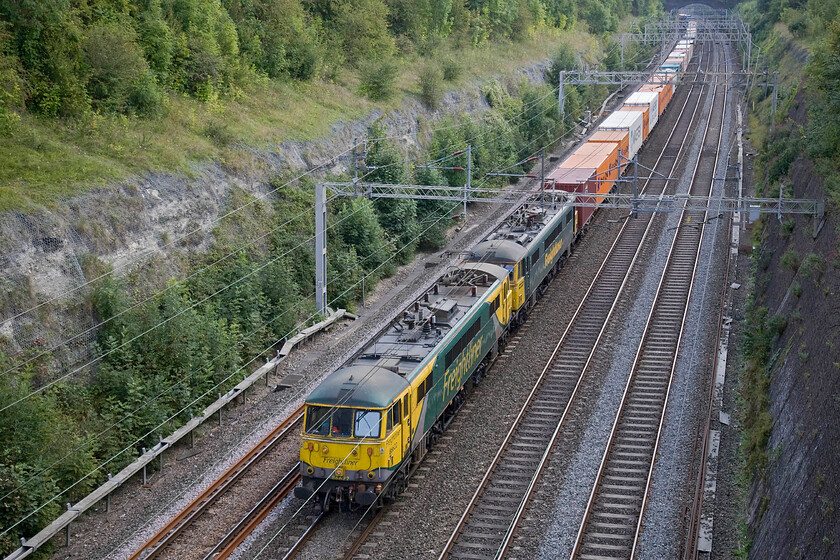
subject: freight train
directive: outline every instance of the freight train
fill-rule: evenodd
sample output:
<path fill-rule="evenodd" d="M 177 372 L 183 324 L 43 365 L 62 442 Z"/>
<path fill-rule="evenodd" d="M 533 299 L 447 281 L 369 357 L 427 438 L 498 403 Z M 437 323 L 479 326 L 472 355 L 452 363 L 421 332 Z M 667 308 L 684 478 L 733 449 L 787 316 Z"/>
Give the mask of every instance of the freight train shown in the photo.
<path fill-rule="evenodd" d="M 429 288 L 340 368 L 328 375 L 306 400 L 300 451 L 301 485 L 294 489 L 296 498 L 316 500 L 324 512 L 337 505 L 349 510 L 379 506 L 396 497 L 406 486 L 409 475 L 453 419 L 469 392 L 483 379 L 491 362 L 502 352 L 511 330 L 522 323 L 590 222 L 595 207 L 575 205 L 564 192 L 578 193 L 578 200 L 600 202 L 613 187 L 622 169 L 636 154 L 669 104 L 680 76 L 693 55 L 694 39 L 689 36 L 678 43 L 650 82 L 628 97 L 622 107 L 604 119 L 598 130 L 544 178 L 544 190 L 531 196 L 480 242 L 460 262 L 429 282 Z"/>

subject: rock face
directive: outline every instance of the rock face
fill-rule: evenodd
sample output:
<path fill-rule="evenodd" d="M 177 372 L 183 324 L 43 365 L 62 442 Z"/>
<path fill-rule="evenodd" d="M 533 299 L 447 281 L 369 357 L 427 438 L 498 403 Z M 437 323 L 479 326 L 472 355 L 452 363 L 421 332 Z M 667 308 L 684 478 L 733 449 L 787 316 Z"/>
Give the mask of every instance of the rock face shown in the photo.
<path fill-rule="evenodd" d="M 197 164 L 190 176 L 156 173 L 130 178 L 118 184 L 63 201 L 50 208 L 0 215 L 0 336 L 7 339 L 1 348 L 14 353 L 34 347 L 48 346 L 59 332 L 74 332 L 90 323 L 89 313 L 79 308 L 88 281 L 81 262 L 91 254 L 112 266 L 118 275 L 141 266 L 153 258 L 169 259 L 186 246 L 195 251 L 209 246 L 210 231 L 234 186 L 256 195 L 265 195 L 270 189 L 266 181 L 280 173 L 296 174 L 316 168 L 315 177 L 345 171 L 350 161 L 347 151 L 352 148 L 354 138 L 362 138 L 370 124 L 379 120 L 391 136 L 403 136 L 406 150 L 416 150 L 426 127 L 446 115 L 479 114 L 490 108 L 477 83 L 465 89 L 447 92 L 438 110 L 430 111 L 415 99 L 407 99 L 400 110 L 386 114 L 374 111 L 361 121 L 334 123 L 332 136 L 308 142 L 285 142 L 267 152 L 249 151 L 259 171 L 246 176 L 216 163 Z M 524 79 L 532 83 L 541 82 L 548 62 L 544 61 L 522 69 L 500 82 L 510 89 Z M 23 313 L 42 302 L 40 313 Z M 78 323 L 77 328 L 67 328 L 66 321 Z"/>
<path fill-rule="evenodd" d="M 768 307 L 770 316 L 779 315 L 787 318 L 787 325 L 780 339 L 771 373 L 770 404 L 773 426 L 768 445 L 769 462 L 765 478 L 755 477 L 749 499 L 750 532 L 753 536 L 750 558 L 837 558 L 840 554 L 840 416 L 840 260 L 838 256 L 837 217 L 832 209 L 827 209 L 826 220 L 818 236 L 813 238 L 813 219 L 808 216 L 795 216 L 793 229 L 774 219 L 769 220 L 763 260 L 759 259 L 757 275 L 759 303 Z M 822 182 L 810 161 L 801 158 L 792 165 L 790 173 L 796 198 L 825 199 Z M 801 91 L 792 105 L 789 117 L 802 125 L 807 117 Z M 796 253 L 801 264 L 795 268 L 789 255 Z"/>

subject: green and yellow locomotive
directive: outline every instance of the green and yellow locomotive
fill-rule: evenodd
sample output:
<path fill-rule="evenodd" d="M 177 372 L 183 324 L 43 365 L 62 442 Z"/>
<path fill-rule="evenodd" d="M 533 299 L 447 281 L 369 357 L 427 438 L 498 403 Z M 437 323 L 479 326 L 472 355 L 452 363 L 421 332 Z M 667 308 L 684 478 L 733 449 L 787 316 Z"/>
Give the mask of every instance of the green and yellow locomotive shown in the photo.
<path fill-rule="evenodd" d="M 567 252 L 574 234 L 573 207 L 563 200 L 543 203 L 533 200 L 519 208 L 465 260 L 435 280 L 429 289 L 369 342 L 342 367 L 331 374 L 307 397 L 300 455 L 303 482 L 294 492 L 299 499 L 315 499 L 325 511 L 337 503 L 350 510 L 379 504 L 401 492 L 412 470 L 455 416 L 467 393 L 482 379 L 490 363 L 504 346 L 512 322 L 522 317 L 539 286 L 544 284 L 556 269 L 560 255 Z"/>

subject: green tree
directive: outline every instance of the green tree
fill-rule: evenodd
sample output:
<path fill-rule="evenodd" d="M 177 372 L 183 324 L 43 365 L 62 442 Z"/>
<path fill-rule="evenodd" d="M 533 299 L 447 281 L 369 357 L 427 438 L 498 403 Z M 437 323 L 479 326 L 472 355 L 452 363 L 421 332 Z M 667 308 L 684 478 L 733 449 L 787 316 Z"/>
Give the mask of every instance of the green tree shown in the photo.
<path fill-rule="evenodd" d="M 387 237 L 384 230 L 380 224 L 372 204 L 369 200 L 362 198 L 355 198 L 342 204 L 336 214 L 336 225 L 339 236 L 344 243 L 354 247 L 361 266 L 368 271 L 378 270 L 371 279 L 376 279 L 386 275 L 392 271 L 391 267 L 383 266 L 394 255 L 394 247 Z"/>
<path fill-rule="evenodd" d="M 145 92 L 146 97 L 138 103 L 137 91 L 142 87 L 155 88 L 155 84 L 141 49 L 135 42 L 136 36 L 133 29 L 124 25 L 109 23 L 102 23 L 89 28 L 83 47 L 85 62 L 88 68 L 87 90 L 96 107 L 119 112 L 125 111 L 134 103 L 140 106 L 143 113 L 152 112 L 161 96 L 152 91 Z"/>
<path fill-rule="evenodd" d="M 374 201 L 380 224 L 391 237 L 396 248 L 399 262 L 404 263 L 410 262 L 417 245 L 417 202 L 412 199 L 401 199 L 381 198 Z M 373 168 L 367 175 L 365 181 L 396 184 L 409 182 L 405 159 L 393 145 L 384 139 L 385 131 L 383 127 L 375 125 L 369 128 L 368 133 L 373 139 L 368 144 L 365 160 L 366 165 Z"/>
<path fill-rule="evenodd" d="M 417 201 L 417 208 L 416 212 L 420 236 L 418 248 L 427 251 L 439 250 L 445 246 L 447 229 L 452 225 L 449 216 L 456 205 L 454 202 L 422 199 Z M 416 168 L 416 174 L 415 183 L 420 185 L 441 186 L 445 185 L 445 180 L 440 171 L 436 169 L 422 168 Z"/>
<path fill-rule="evenodd" d="M 72 10 L 69 0 L 59 0 L 48 2 L 37 0 L 0 0 L 0 17 L 11 25 L 19 60 L 27 73 L 28 90 L 27 107 L 48 116 L 68 115 L 73 116 L 82 114 L 90 105 L 81 76 L 84 64 L 81 46 L 83 38 L 81 23 Z"/>
<path fill-rule="evenodd" d="M 337 7 L 333 24 L 337 33 L 341 40 L 347 61 L 353 65 L 357 65 L 361 61 L 367 59 L 381 59 L 393 54 L 395 46 L 393 38 L 388 31 L 388 9 L 382 0 L 346 0 Z"/>
<path fill-rule="evenodd" d="M 813 139 L 809 144 L 809 151 L 812 157 L 820 157 L 832 160 L 834 165 L 840 165 L 840 99 L 837 94 L 840 89 L 840 21 L 833 21 L 827 27 L 825 37 L 818 45 L 814 52 L 808 71 L 816 86 L 821 101 L 812 106 L 809 122 L 809 138 Z"/>

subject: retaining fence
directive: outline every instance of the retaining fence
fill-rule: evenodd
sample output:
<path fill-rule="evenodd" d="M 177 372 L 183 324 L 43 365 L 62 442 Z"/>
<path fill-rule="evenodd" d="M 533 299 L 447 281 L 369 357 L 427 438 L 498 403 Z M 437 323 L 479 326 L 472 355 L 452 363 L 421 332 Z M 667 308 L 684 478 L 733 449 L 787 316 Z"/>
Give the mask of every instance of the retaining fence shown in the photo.
<path fill-rule="evenodd" d="M 327 319 L 302 330 L 293 337 L 287 340 L 275 358 L 269 361 L 243 380 L 205 409 L 201 416 L 194 417 L 166 438 L 162 438 L 156 446 L 149 450 L 143 449 L 142 455 L 114 476 L 109 473 L 107 481 L 76 504 L 65 504 L 68 510 L 30 539 L 21 538 L 21 547 L 7 556 L 4 560 L 19 560 L 27 557 L 63 530 L 66 531 L 66 545 L 70 543 L 70 523 L 102 500 L 106 500 L 106 512 L 110 507 L 110 494 L 137 473 L 142 471 L 144 485 L 146 481 L 146 467 L 184 437 L 188 435 L 194 437 L 194 430 L 217 414 L 220 424 L 222 409 L 242 394 L 264 376 L 267 384 L 269 374 L 288 356 L 292 349 L 317 333 L 327 329 L 339 320 L 346 317 L 355 320 L 356 316 L 341 308 L 331 313 Z"/>

